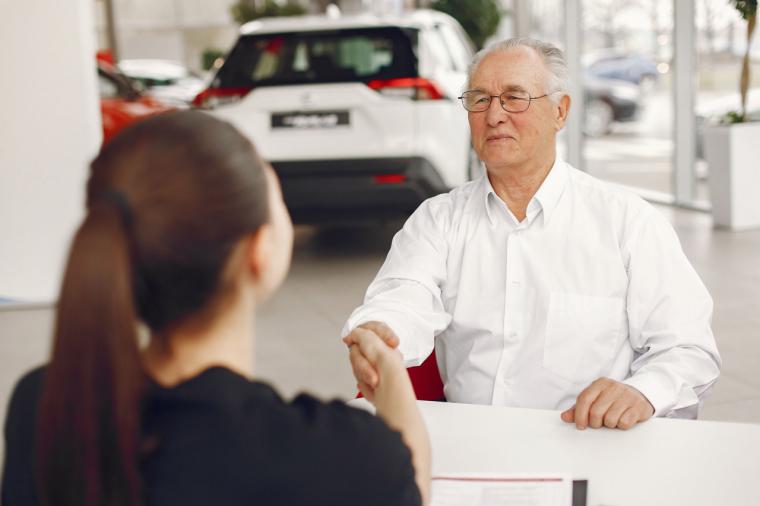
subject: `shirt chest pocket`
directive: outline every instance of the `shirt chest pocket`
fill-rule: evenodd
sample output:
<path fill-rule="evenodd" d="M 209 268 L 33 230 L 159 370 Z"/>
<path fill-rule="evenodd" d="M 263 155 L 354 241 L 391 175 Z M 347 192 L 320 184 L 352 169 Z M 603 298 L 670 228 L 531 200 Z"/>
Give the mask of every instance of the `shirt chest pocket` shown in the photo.
<path fill-rule="evenodd" d="M 625 308 L 623 299 L 615 297 L 600 297 L 557 292 L 551 292 L 546 324 L 543 367 L 570 382 L 587 384 L 599 377 L 612 361 L 622 338 L 625 319 Z"/>

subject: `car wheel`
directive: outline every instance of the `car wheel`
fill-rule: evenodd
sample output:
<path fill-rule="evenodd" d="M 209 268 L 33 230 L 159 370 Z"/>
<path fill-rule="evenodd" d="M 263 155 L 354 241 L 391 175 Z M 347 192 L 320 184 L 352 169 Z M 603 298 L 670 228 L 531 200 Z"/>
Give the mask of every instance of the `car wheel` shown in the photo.
<path fill-rule="evenodd" d="M 605 101 L 598 99 L 593 99 L 586 104 L 584 127 L 584 133 L 591 137 L 600 137 L 609 133 L 614 117 L 614 113 L 612 107 Z"/>
<path fill-rule="evenodd" d="M 467 176 L 467 180 L 472 180 L 478 177 L 484 173 L 484 169 L 482 163 L 478 157 L 477 154 L 472 146 L 470 146 L 468 158 Z"/>

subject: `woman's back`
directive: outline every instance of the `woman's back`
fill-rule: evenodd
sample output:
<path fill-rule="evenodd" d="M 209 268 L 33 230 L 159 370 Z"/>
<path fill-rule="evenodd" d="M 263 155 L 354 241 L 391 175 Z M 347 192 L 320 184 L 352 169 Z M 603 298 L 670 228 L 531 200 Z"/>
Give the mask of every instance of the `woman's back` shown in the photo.
<path fill-rule="evenodd" d="M 223 367 L 211 367 L 195 377 L 167 389 L 151 381 L 146 393 L 142 419 L 141 477 L 146 505 L 180 504 L 269 505 L 418 505 L 420 499 L 409 452 L 398 434 L 370 414 L 349 407 L 340 402 L 323 403 L 308 395 L 301 395 L 288 404 L 268 385 L 251 381 Z M 40 504 L 33 489 L 34 422 L 45 370 L 40 368 L 25 376 L 16 388 L 10 408 L 6 430 L 6 462 L 3 479 L 3 505 L 30 506 Z"/>
<path fill-rule="evenodd" d="M 124 130 L 103 148 L 91 165 L 84 219 L 72 241 L 57 306 L 50 364 L 22 379 L 12 399 L 7 422 L 3 501 L 5 505 L 106 506 L 137 506 L 143 504 L 417 504 L 429 489 L 429 448 L 425 431 L 400 355 L 371 335 L 350 344 L 369 356 L 378 378 L 364 395 L 375 399 L 379 416 L 404 435 L 404 442 L 380 421 L 336 403 L 326 405 L 306 396 L 285 404 L 268 386 L 253 382 L 256 307 L 271 296 L 287 275 L 294 234 L 274 171 L 232 125 L 195 110 L 151 117 Z M 146 339 L 139 339 L 138 323 L 148 330 Z"/>

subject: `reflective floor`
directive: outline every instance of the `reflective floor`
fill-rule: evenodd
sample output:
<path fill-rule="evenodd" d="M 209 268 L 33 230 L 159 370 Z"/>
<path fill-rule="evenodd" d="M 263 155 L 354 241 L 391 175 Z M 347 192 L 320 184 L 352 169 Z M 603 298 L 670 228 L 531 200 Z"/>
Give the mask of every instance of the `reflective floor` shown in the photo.
<path fill-rule="evenodd" d="M 366 287 L 383 261 L 392 237 L 399 223 L 377 228 L 317 231 L 310 228 L 298 228 L 292 270 L 282 289 L 259 313 L 256 359 L 258 376 L 275 384 L 283 394 L 289 396 L 301 390 L 307 390 L 324 397 L 350 398 L 354 395 L 355 387 L 347 360 L 346 351 L 338 336 L 344 321 L 353 308 L 361 302 Z M 658 207 L 674 224 L 687 254 L 715 298 L 714 329 L 724 361 L 723 374 L 706 403 L 702 418 L 760 423 L 760 231 L 736 233 L 712 229 L 710 214 Z M 4 419 L 5 405 L 14 382 L 23 371 L 45 360 L 52 323 L 52 312 L 49 308 L 19 311 L 0 311 L 0 415 Z"/>

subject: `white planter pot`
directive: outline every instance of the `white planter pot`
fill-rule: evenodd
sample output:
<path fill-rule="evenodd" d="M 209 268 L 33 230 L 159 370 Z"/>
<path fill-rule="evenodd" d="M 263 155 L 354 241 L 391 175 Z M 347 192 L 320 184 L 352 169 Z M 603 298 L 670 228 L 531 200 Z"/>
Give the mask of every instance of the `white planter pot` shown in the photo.
<path fill-rule="evenodd" d="M 714 226 L 729 228 L 733 230 L 741 230 L 760 228 L 760 121 L 721 126 L 707 126 L 704 131 L 704 148 L 709 170 L 709 184 Z"/>

